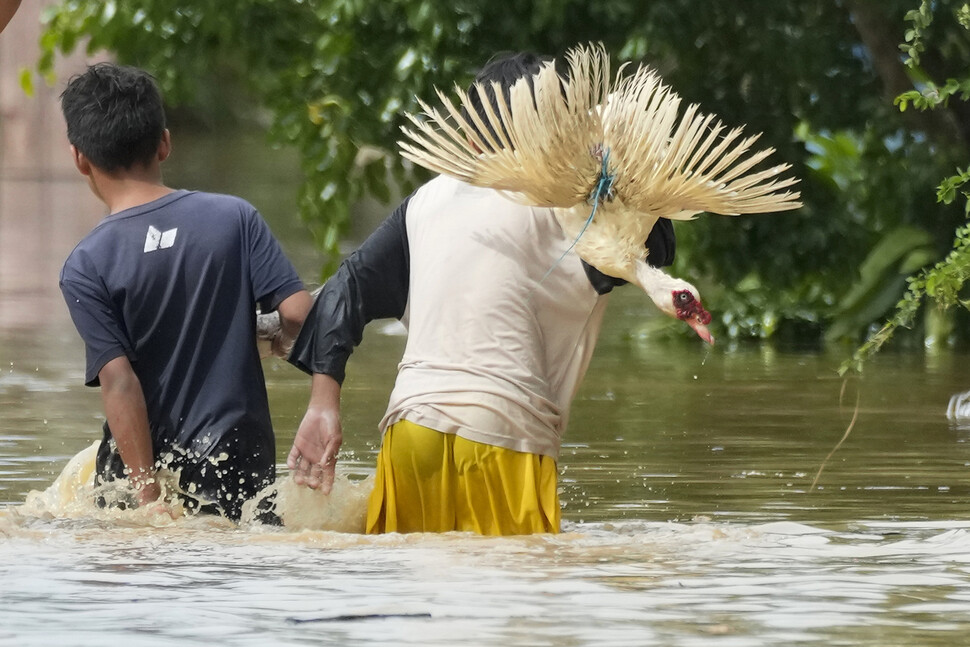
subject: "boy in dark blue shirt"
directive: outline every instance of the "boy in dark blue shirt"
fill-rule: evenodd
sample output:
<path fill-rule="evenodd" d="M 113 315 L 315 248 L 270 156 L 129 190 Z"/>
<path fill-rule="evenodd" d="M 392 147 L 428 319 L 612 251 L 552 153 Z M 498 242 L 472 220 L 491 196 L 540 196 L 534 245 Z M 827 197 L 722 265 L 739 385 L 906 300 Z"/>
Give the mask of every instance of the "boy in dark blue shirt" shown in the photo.
<path fill-rule="evenodd" d="M 111 213 L 76 246 L 63 267 L 60 285 L 72 317 L 86 347 L 86 385 L 100 386 L 107 420 L 97 460 L 97 477 L 102 482 L 127 476 L 139 504 L 151 503 L 160 495 L 155 473 L 160 464 L 179 474 L 180 488 L 211 510 L 238 520 L 243 502 L 275 478 L 275 445 L 265 385 L 256 344 L 256 304 L 264 312 L 278 310 L 285 337 L 296 337 L 312 300 L 259 213 L 244 200 L 231 196 L 174 190 L 163 184 L 160 167 L 172 149 L 161 97 L 151 77 L 138 69 L 99 63 L 71 80 L 61 97 L 74 164 Z"/>

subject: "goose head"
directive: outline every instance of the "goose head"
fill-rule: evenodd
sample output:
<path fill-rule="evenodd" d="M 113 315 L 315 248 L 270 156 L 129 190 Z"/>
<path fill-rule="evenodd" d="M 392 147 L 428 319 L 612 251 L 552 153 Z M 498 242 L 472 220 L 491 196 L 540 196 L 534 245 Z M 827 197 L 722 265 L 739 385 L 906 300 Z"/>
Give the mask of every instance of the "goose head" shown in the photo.
<path fill-rule="evenodd" d="M 714 344 L 714 338 L 707 327 L 711 320 L 711 315 L 703 306 L 697 289 L 686 281 L 669 275 L 643 261 L 638 261 L 635 269 L 636 281 L 662 313 L 687 323 L 701 339 L 710 344 Z"/>
<path fill-rule="evenodd" d="M 584 204 L 569 208 L 554 208 L 554 213 L 567 239 L 578 256 L 604 274 L 623 279 L 640 287 L 664 314 L 685 322 L 705 342 L 713 345 L 714 339 L 707 327 L 711 320 L 711 315 L 702 305 L 697 289 L 686 281 L 673 277 L 647 263 L 648 251 L 643 244 L 659 217 L 628 210 L 617 200 L 604 205 L 590 221 L 590 207 Z M 676 219 L 689 218 L 695 213 L 685 211 L 672 214 Z"/>

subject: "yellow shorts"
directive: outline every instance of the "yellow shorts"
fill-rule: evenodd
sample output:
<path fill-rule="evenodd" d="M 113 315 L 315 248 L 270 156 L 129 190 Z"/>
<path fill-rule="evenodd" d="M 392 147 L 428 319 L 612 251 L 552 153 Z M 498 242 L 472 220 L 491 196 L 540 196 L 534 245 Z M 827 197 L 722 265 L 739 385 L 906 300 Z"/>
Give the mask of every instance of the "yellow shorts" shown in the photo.
<path fill-rule="evenodd" d="M 485 535 L 509 535 L 559 532 L 560 510 L 557 488 L 557 470 L 555 460 L 547 456 L 525 453 L 475 442 L 440 432 L 403 420 L 386 430 L 378 457 L 375 486 L 368 503 L 366 533 L 469 531 Z"/>

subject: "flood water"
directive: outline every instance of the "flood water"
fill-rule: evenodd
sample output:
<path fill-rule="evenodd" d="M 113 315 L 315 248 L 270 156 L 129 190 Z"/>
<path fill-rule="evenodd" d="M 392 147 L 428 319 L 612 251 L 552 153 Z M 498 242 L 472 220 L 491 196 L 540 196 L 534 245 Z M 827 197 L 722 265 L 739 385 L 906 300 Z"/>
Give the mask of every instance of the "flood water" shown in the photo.
<path fill-rule="evenodd" d="M 323 530 L 292 530 L 191 520 L 155 527 L 133 521 L 23 514 L 27 493 L 47 489 L 70 458 L 97 439 L 101 416 L 98 393 L 81 385 L 82 354 L 68 328 L 55 335 L 7 331 L 0 339 L 0 583 L 0 643 L 14 645 L 192 644 L 477 645 L 767 645 L 811 643 L 833 645 L 964 645 L 970 624 L 970 513 L 966 504 L 970 430 L 949 424 L 944 415 L 950 394 L 970 387 L 969 358 L 886 355 L 872 363 L 863 380 L 850 382 L 840 405 L 839 355 L 785 352 L 764 348 L 655 343 L 635 333 L 649 306 L 631 291 L 614 300 L 598 353 L 577 401 L 560 465 L 565 532 L 557 537 L 483 538 L 460 534 L 369 537 Z M 340 470 L 356 478 L 371 472 L 378 441 L 376 429 L 404 339 L 377 323 L 353 359 L 344 392 L 345 443 Z M 305 404 L 307 385 L 303 375 L 275 360 L 266 365 L 282 462 Z M 859 421 L 811 490 L 812 480 L 851 420 L 857 392 L 860 398 Z"/>
<path fill-rule="evenodd" d="M 871 363 L 863 379 L 845 385 L 835 372 L 844 354 L 786 351 L 767 347 L 658 342 L 641 333 L 653 306 L 631 289 L 615 295 L 593 364 L 575 404 L 560 463 L 564 532 L 556 536 L 484 538 L 461 534 L 366 537 L 355 533 L 219 523 L 212 519 L 155 520 L 24 505 L 48 489 L 71 459 L 100 437 L 100 394 L 83 386 L 83 352 L 55 290 L 36 295 L 34 325 L 0 328 L 0 645 L 443 645 L 564 646 L 595 645 L 963 645 L 970 630 L 970 442 L 970 429 L 946 421 L 949 396 L 970 388 L 970 357 L 884 354 Z M 405 340 L 382 322 L 369 327 L 362 349 L 353 356 L 344 390 L 345 443 L 339 470 L 355 484 L 372 473 L 378 441 L 376 430 Z M 282 463 L 305 405 L 308 379 L 274 359 L 265 364 Z M 314 263 L 293 219 L 271 221 L 296 259 L 301 272 L 311 280 Z M 858 396 L 858 420 L 847 440 L 824 466 L 815 490 L 811 482 L 851 421 Z"/>

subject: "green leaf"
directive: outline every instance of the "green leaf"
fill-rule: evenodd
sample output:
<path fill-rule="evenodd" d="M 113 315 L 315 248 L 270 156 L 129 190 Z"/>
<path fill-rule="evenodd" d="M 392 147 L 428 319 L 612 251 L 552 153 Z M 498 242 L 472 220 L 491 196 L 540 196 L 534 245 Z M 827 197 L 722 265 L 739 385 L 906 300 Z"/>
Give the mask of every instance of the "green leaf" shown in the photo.
<path fill-rule="evenodd" d="M 840 303 L 826 336 L 830 339 L 836 339 L 848 335 L 856 334 L 873 320 L 886 314 L 898 299 L 906 284 L 906 276 L 933 260 L 932 238 L 926 231 L 911 227 L 900 227 L 886 234 L 872 250 L 860 268 L 858 279 Z"/>
<path fill-rule="evenodd" d="M 21 68 L 19 75 L 19 83 L 22 90 L 28 97 L 33 97 L 35 94 L 35 90 L 33 82 L 33 76 L 31 72 L 28 68 Z"/>

